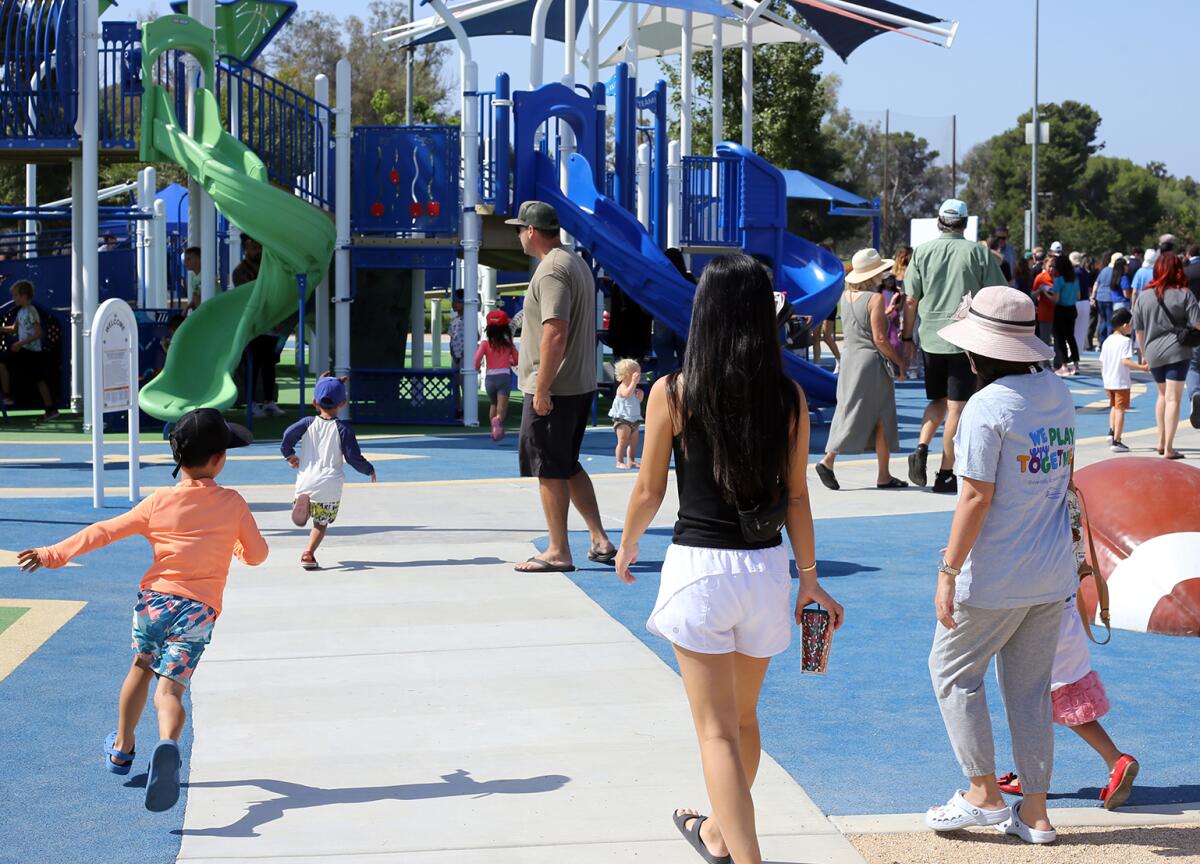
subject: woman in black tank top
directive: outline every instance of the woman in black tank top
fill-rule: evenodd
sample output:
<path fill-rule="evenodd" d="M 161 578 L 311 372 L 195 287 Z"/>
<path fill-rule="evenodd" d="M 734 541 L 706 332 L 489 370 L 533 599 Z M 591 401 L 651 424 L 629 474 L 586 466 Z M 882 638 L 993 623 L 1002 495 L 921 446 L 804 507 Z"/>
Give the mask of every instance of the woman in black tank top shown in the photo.
<path fill-rule="evenodd" d="M 682 372 L 656 381 L 648 398 L 642 467 L 628 508 L 616 565 L 623 582 L 635 581 L 628 568 L 637 560 L 639 540 L 657 513 L 667 489 L 670 461 L 674 455 L 680 504 L 672 541 L 663 564 L 658 598 L 647 628 L 672 642 L 697 728 L 713 814 L 710 818 L 689 809 L 676 810 L 672 819 L 689 843 L 710 861 L 762 864 L 750 791 L 761 755 L 757 722 L 747 727 L 743 718 L 756 715 L 758 694 L 771 657 L 788 649 L 792 621 L 806 604 L 818 602 L 829 611 L 835 628 L 842 623 L 843 609 L 818 585 L 812 519 L 806 483 L 809 426 L 803 392 L 783 374 L 773 292 L 765 268 L 747 255 L 717 257 L 705 269 L 696 292 Z M 785 524 L 800 575 L 798 597 L 792 605 L 789 560 L 780 529 Z"/>

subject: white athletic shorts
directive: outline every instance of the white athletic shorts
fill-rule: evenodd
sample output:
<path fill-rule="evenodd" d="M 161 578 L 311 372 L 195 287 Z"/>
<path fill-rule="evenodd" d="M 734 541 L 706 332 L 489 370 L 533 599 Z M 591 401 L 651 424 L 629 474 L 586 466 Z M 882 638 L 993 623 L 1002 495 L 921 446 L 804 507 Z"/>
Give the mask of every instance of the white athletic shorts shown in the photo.
<path fill-rule="evenodd" d="M 681 647 L 698 653 L 719 654 L 734 652 L 757 658 L 773 657 L 787 650 L 791 640 L 793 613 L 790 597 L 792 583 L 789 567 L 789 557 L 783 545 L 763 550 L 737 550 L 691 547 L 672 544 L 668 548 L 663 565 L 658 596 L 647 626 L 649 631 Z"/>

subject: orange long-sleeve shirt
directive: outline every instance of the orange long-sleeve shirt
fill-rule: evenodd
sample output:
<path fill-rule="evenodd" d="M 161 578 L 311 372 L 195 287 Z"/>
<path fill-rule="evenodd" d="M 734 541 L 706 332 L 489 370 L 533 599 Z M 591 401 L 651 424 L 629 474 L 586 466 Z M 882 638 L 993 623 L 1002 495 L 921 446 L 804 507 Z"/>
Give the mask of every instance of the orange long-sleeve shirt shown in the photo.
<path fill-rule="evenodd" d="M 249 565 L 261 564 L 268 556 L 268 547 L 245 500 L 235 491 L 220 486 L 210 479 L 195 480 L 183 479 L 176 486 L 160 489 L 123 515 L 96 523 L 57 544 L 37 550 L 43 567 L 62 567 L 72 559 L 126 537 L 140 534 L 148 539 L 153 548 L 155 560 L 140 582 L 140 588 L 196 600 L 213 607 L 219 615 L 231 558 L 235 557 Z"/>

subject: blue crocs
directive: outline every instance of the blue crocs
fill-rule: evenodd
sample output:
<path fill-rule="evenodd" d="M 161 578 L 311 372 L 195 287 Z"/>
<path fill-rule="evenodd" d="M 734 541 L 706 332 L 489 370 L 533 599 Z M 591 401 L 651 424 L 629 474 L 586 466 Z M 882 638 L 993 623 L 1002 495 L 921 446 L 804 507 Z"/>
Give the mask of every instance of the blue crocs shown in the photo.
<path fill-rule="evenodd" d="M 115 730 L 106 739 L 104 753 L 104 763 L 110 772 L 120 775 L 127 775 L 130 771 L 137 751 L 126 753 L 115 748 L 115 741 L 118 734 Z M 123 761 L 124 764 L 113 763 L 113 758 Z"/>
<path fill-rule="evenodd" d="M 146 788 L 145 805 L 148 810 L 155 812 L 167 811 L 177 803 L 180 793 L 180 774 L 181 758 L 177 741 L 164 739 L 157 744 L 151 756 Z"/>

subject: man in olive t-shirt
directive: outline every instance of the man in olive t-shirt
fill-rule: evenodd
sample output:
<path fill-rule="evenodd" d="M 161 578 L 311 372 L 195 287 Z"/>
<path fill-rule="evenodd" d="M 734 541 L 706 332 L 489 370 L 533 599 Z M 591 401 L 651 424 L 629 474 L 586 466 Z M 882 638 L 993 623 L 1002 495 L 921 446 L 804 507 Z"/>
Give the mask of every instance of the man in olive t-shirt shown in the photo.
<path fill-rule="evenodd" d="M 548 527 L 549 543 L 545 552 L 517 565 L 520 572 L 568 572 L 575 569 L 567 535 L 568 505 L 573 502 L 588 526 L 591 537 L 590 559 L 611 564 L 617 551 L 603 529 L 592 483 L 578 459 L 596 388 L 595 354 L 596 342 L 595 285 L 591 271 L 579 256 L 560 245 L 557 211 L 545 202 L 529 201 L 521 205 L 518 217 L 506 222 L 516 227 L 524 252 L 539 261 L 526 293 L 517 380 L 523 396 L 519 449 L 520 475 L 538 477 L 541 500 Z"/>

